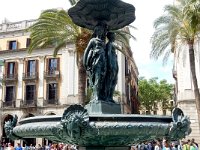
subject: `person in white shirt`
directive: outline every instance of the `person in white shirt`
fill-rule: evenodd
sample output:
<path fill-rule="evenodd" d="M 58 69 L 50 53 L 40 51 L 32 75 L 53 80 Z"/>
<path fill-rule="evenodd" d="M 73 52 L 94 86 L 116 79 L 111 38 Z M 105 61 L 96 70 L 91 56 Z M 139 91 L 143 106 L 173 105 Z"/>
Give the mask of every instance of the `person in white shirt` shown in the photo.
<path fill-rule="evenodd" d="M 161 146 L 159 141 L 156 141 L 156 146 L 155 144 L 154 150 L 161 150 Z"/>

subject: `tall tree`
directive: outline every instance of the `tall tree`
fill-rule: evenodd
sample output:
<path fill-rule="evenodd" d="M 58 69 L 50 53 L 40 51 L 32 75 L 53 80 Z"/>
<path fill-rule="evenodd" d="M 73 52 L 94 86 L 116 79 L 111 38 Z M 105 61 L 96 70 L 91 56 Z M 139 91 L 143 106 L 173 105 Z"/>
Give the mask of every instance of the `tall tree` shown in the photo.
<path fill-rule="evenodd" d="M 35 49 L 38 48 L 44 48 L 49 46 L 53 46 L 54 48 L 54 56 L 56 56 L 58 52 L 61 48 L 65 48 L 67 44 L 72 43 L 76 44 L 75 45 L 75 50 L 77 58 L 78 72 L 79 77 L 78 80 L 78 91 L 79 99 L 80 103 L 84 105 L 85 96 L 86 80 L 86 72 L 83 66 L 82 56 L 85 49 L 89 41 L 91 36 L 91 32 L 89 30 L 76 26 L 72 21 L 65 10 L 51 9 L 42 12 L 39 18 L 35 24 L 29 28 L 31 41 L 31 43 L 28 50 L 30 52 Z"/>
<path fill-rule="evenodd" d="M 173 93 L 172 95 L 173 89 L 173 85 L 168 83 L 167 84 L 167 80 L 161 80 L 159 83 L 158 96 L 159 94 L 159 101 L 160 101 L 162 105 L 162 108 L 163 114 L 166 109 L 170 109 L 170 111 L 173 107 L 169 101 L 172 100 L 173 100 Z"/>
<path fill-rule="evenodd" d="M 166 61 L 166 60 L 171 52 L 171 51 L 174 52 L 179 53 L 180 49 L 179 48 L 185 44 L 188 46 L 190 65 L 190 69 L 192 77 L 192 79 L 194 87 L 194 92 L 197 110 L 199 119 L 200 120 L 200 101 L 200 95 L 198 87 L 196 73 L 195 69 L 195 65 L 194 46 L 195 42 L 199 40 L 200 30 L 200 1 L 198 0 L 178 0 L 178 3 L 175 5 L 167 5 L 165 6 L 165 10 L 166 14 L 156 19 L 154 23 L 155 31 L 152 37 L 152 46 L 151 57 L 157 59 L 161 56 L 164 55 L 164 59 L 162 60 Z M 200 121 L 199 124 L 200 126 Z"/>
<path fill-rule="evenodd" d="M 142 76 L 139 80 L 139 99 L 141 106 L 142 107 L 149 113 L 153 110 L 153 106 L 155 102 L 159 99 L 157 90 L 158 90 L 157 86 L 158 88 L 157 78 L 152 78 L 149 80 L 148 80 L 143 77 Z"/>
<path fill-rule="evenodd" d="M 173 85 L 168 83 L 167 82 L 166 80 L 162 80 L 159 82 L 158 83 L 158 78 L 152 78 L 148 80 L 143 77 L 142 76 L 139 80 L 139 99 L 142 107 L 149 113 L 154 110 L 155 103 L 157 106 L 159 102 L 162 104 L 162 110 L 165 110 L 170 108 L 169 106 L 169 102 L 172 98 Z"/>

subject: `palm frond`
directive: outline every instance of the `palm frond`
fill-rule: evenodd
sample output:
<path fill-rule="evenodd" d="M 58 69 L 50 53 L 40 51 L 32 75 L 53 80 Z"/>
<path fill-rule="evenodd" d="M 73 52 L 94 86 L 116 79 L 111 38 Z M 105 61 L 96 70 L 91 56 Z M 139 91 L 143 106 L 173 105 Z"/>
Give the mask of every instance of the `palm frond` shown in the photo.
<path fill-rule="evenodd" d="M 66 47 L 67 43 L 67 40 L 62 40 L 64 41 L 59 41 L 61 42 L 57 44 L 54 50 L 54 52 L 53 56 L 56 57 L 57 54 L 60 49 Z"/>
<path fill-rule="evenodd" d="M 116 33 L 116 41 L 118 41 L 124 44 L 125 45 L 129 45 L 129 37 L 128 39 L 127 35 L 124 34 L 119 31 L 120 32 L 117 31 L 113 33 Z"/>
<path fill-rule="evenodd" d="M 154 21 L 154 25 L 155 31 L 151 39 L 152 47 L 151 54 L 150 52 L 150 57 L 154 59 L 158 59 L 161 56 L 163 56 L 163 62 L 164 64 L 167 60 L 170 54 L 170 52 L 173 52 L 180 53 L 175 51 L 179 50 L 176 48 L 180 47 L 178 43 L 186 43 L 189 41 L 194 41 L 197 36 L 199 35 L 200 27 L 200 18 L 197 12 L 200 12 L 197 10 L 199 3 L 197 6 L 196 3 L 199 0 L 178 0 L 179 3 L 176 5 L 168 5 L 164 6 L 165 14 L 161 16 Z M 171 46 L 171 51 L 170 49 Z"/>
<path fill-rule="evenodd" d="M 73 42 L 75 38 L 79 33 L 78 34 L 79 30 L 78 29 L 79 27 L 74 24 L 71 19 L 68 15 L 66 11 L 61 9 L 62 10 L 54 9 L 49 9 L 42 12 L 37 22 L 31 26 L 31 27 L 27 30 L 31 32 L 30 37 L 32 39 L 28 50 L 29 54 L 33 49 L 40 48 L 44 48 L 49 46 L 56 47 L 55 51 L 56 50 L 57 50 L 60 44 L 57 43 L 62 43 Z"/>
<path fill-rule="evenodd" d="M 132 56 L 130 56 L 126 49 L 122 48 L 123 47 L 116 46 L 116 49 L 121 52 L 124 56 L 128 58 L 128 61 L 129 59 L 131 63 L 135 64 L 135 63 Z"/>
<path fill-rule="evenodd" d="M 132 29 L 137 30 L 137 27 L 136 27 L 132 25 L 128 25 L 128 27 Z"/>

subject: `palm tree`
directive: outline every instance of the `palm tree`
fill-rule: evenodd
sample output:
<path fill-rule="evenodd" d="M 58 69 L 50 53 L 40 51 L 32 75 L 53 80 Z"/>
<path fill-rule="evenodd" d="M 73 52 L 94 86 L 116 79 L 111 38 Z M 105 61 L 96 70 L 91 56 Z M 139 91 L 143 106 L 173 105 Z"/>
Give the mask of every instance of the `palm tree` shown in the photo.
<path fill-rule="evenodd" d="M 178 0 L 178 4 L 176 5 L 167 5 L 165 6 L 165 10 L 166 14 L 156 19 L 154 23 L 155 31 L 152 37 L 151 44 L 152 42 L 152 50 L 150 54 L 151 58 L 157 59 L 161 56 L 164 55 L 164 57 L 163 61 L 165 62 L 172 51 L 173 52 L 179 53 L 181 46 L 181 45 L 185 44 L 188 46 L 189 50 L 190 69 L 192 77 L 194 88 L 194 92 L 196 104 L 198 115 L 199 121 L 200 119 L 200 95 L 198 87 L 196 74 L 195 69 L 195 65 L 194 46 L 197 41 L 199 37 L 200 31 L 200 7 L 199 0 Z M 200 121 L 199 124 L 200 126 Z"/>
<path fill-rule="evenodd" d="M 89 30 L 76 26 L 72 21 L 65 10 L 49 9 L 50 10 L 43 11 L 40 16 L 37 22 L 29 28 L 30 33 L 31 43 L 29 48 L 28 50 L 30 54 L 34 49 L 39 48 L 44 48 L 48 46 L 50 46 L 54 47 L 54 56 L 56 56 L 58 51 L 62 48 L 66 47 L 67 44 L 71 43 L 75 43 L 77 60 L 79 80 L 78 83 L 78 89 L 79 99 L 81 104 L 84 104 L 85 95 L 86 79 L 86 72 L 83 66 L 82 56 L 85 48 L 86 48 L 87 44 L 89 41 L 91 36 L 91 32 Z"/>

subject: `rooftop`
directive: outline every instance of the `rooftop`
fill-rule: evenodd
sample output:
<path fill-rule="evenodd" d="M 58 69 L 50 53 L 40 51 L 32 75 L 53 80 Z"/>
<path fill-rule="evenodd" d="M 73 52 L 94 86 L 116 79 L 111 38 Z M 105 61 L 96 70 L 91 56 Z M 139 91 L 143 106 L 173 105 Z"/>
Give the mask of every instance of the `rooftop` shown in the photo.
<path fill-rule="evenodd" d="M 33 19 L 34 20 L 27 20 L 16 22 L 7 22 L 0 24 L 0 33 L 7 32 L 17 31 L 26 29 L 35 23 L 37 20 Z"/>

